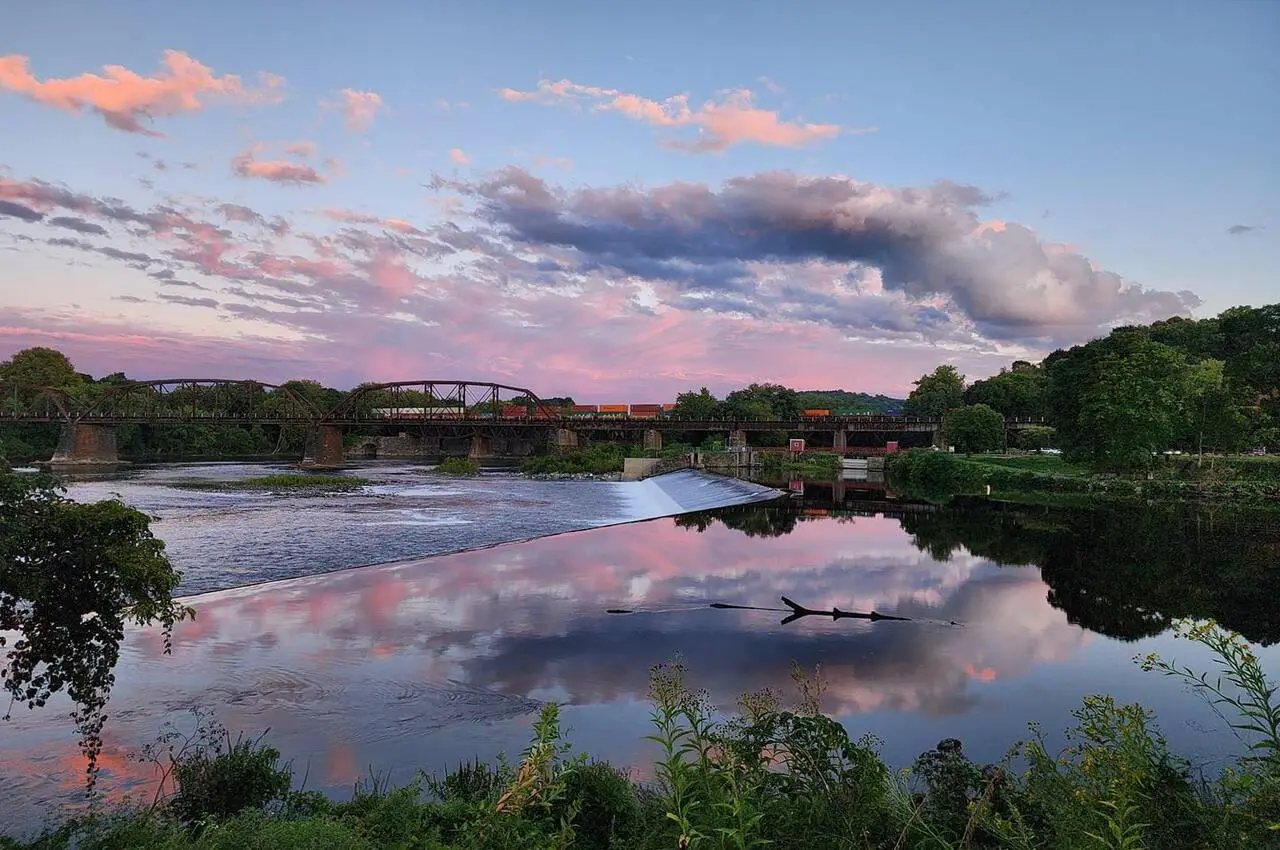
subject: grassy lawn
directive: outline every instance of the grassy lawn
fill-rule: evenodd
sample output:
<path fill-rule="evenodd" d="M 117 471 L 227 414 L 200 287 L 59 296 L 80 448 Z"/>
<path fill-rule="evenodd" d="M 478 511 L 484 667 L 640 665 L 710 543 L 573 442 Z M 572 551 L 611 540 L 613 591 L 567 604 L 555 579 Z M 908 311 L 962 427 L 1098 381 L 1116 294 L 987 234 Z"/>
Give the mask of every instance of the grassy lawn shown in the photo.
<path fill-rule="evenodd" d="M 1037 454 L 1004 456 L 976 454 L 960 456 L 965 460 L 974 463 L 1020 469 L 1049 474 L 1055 474 L 1076 477 L 1091 475 L 1093 471 L 1086 465 L 1068 462 L 1059 455 L 1045 455 Z"/>

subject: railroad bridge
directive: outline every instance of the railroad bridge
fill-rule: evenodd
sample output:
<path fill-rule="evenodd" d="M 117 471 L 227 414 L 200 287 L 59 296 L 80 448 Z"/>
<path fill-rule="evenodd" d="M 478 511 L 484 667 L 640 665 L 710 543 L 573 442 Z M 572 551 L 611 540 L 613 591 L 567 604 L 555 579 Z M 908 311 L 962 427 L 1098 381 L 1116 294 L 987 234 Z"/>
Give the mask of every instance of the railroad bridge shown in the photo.
<path fill-rule="evenodd" d="M 884 415 L 824 416 L 762 420 L 673 418 L 659 405 L 601 405 L 596 411 L 570 412 L 546 403 L 529 389 L 491 382 L 431 379 L 364 384 L 343 394 L 298 382 L 280 385 L 253 380 L 180 378 L 93 384 L 77 390 L 0 384 L 0 422 L 44 422 L 62 425 L 60 443 L 50 462 L 55 465 L 109 464 L 120 462 L 115 429 L 123 425 L 267 425 L 305 429 L 304 465 L 339 467 L 347 455 L 376 456 L 381 441 L 394 440 L 416 447 L 417 454 L 428 458 L 465 450 L 470 457 L 522 456 L 544 446 L 570 450 L 590 441 L 638 437 L 646 449 L 660 449 L 664 433 L 717 433 L 726 435 L 729 445 L 746 445 L 753 432 L 782 432 L 806 439 L 812 447 L 849 455 L 881 453 L 888 439 L 925 445 L 939 441 L 939 420 Z M 352 431 L 365 431 L 367 436 L 352 439 Z"/>

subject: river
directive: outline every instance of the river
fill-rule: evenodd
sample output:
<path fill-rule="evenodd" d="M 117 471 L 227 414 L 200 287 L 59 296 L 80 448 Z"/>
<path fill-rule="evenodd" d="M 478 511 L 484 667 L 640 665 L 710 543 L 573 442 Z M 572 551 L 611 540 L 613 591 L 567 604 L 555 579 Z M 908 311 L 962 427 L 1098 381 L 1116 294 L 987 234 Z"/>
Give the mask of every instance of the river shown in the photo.
<path fill-rule="evenodd" d="M 995 760 L 1035 722 L 1057 743 L 1083 695 L 1103 692 L 1153 708 L 1173 748 L 1210 767 L 1240 747 L 1206 706 L 1171 679 L 1139 671 L 1131 658 L 1154 651 L 1205 670 L 1207 655 L 1166 632 L 1171 615 L 1212 615 L 1267 645 L 1280 639 L 1274 564 L 1280 537 L 1273 515 L 1147 507 L 1101 511 L 964 504 L 943 510 L 884 502 L 882 494 L 809 486 L 804 498 L 773 499 L 763 488 L 707 483 L 688 472 L 634 484 L 529 481 L 507 473 L 445 480 L 410 466 L 377 465 L 357 471 L 374 483 L 355 494 L 300 496 L 193 491 L 171 486 L 181 478 L 257 476 L 262 466 L 231 465 L 141 468 L 124 476 L 71 484 L 71 497 L 91 500 L 113 493 L 152 514 L 199 616 L 177 628 L 169 657 L 155 629 L 133 631 L 126 639 L 108 712 L 101 784 L 114 795 L 146 789 L 150 773 L 128 756 L 170 721 L 190 729 L 192 708 L 207 708 L 232 731 L 266 735 L 313 788 L 343 794 L 372 769 L 393 781 L 522 748 L 539 703 L 559 701 L 568 738 L 580 749 L 648 775 L 654 748 L 646 741 L 648 668 L 679 655 L 716 705 L 731 710 L 739 694 L 767 687 L 792 695 L 791 664 L 822 665 L 825 709 L 855 733 L 877 736 L 886 761 L 900 767 L 944 737 L 959 737 L 973 759 Z M 55 802 L 73 800 L 84 776 L 62 703 L 37 711 L 14 711 L 0 759 L 0 826 L 31 825 Z M 783 625 L 781 611 L 710 610 L 710 602 L 778 608 L 783 595 L 812 608 L 884 612 L 911 620 L 874 622 L 808 617 Z M 1258 653 L 1273 675 L 1280 675 L 1280 654 L 1271 646 Z M 738 505 L 665 517 L 694 506 Z"/>

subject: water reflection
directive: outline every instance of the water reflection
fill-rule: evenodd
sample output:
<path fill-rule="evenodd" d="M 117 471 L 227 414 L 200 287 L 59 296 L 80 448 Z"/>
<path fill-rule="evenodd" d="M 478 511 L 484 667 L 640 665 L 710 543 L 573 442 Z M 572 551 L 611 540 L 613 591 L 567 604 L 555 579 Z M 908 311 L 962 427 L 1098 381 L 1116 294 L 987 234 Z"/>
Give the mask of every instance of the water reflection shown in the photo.
<path fill-rule="evenodd" d="M 154 629 L 131 633 L 123 650 L 107 733 L 109 770 L 114 777 L 144 779 L 117 756 L 151 738 L 164 718 L 193 705 L 209 705 L 230 729 L 271 730 L 270 741 L 301 764 L 313 763 L 311 786 L 340 791 L 372 764 L 403 780 L 414 767 L 437 769 L 464 758 L 518 748 L 526 733 L 525 719 L 541 699 L 562 700 L 574 740 L 601 757 L 632 764 L 646 762 L 644 697 L 649 666 L 681 654 L 716 704 L 730 708 L 741 693 L 767 687 L 790 692 L 790 663 L 821 664 L 829 684 L 824 707 L 857 730 L 881 734 L 890 760 L 901 764 L 947 735 L 958 734 L 978 758 L 996 758 L 1031 719 L 1059 729 L 1082 695 L 1104 690 L 1160 708 L 1175 748 L 1213 752 L 1223 741 L 1202 741 L 1176 724 L 1209 718 L 1165 679 L 1138 676 L 1127 657 L 1160 643 L 1134 647 L 1095 637 L 1093 631 L 1129 640 L 1154 634 L 1180 613 L 1213 616 L 1259 641 L 1275 638 L 1278 618 L 1267 606 L 1278 579 L 1267 574 L 1279 539 L 1275 525 L 1175 511 L 1087 512 L 966 505 L 948 511 L 884 503 L 882 493 L 846 493 L 840 501 L 809 488 L 809 498 L 638 523 L 392 565 L 340 572 L 196 597 L 198 619 L 179 626 L 168 658 Z M 21 817 L 21 807 L 76 787 L 75 738 L 53 710 L 15 715 L 6 736 L 0 823 Z M 913 621 L 867 622 L 806 617 L 782 626 L 777 612 L 709 609 L 712 602 L 775 607 L 784 594 L 813 609 L 874 610 Z M 611 607 L 638 611 L 625 617 L 606 613 Z"/>
<path fill-rule="evenodd" d="M 1048 602 L 1066 613 L 1070 622 L 1111 637 L 1130 640 L 1161 634 L 1178 617 L 1211 618 L 1266 646 L 1280 641 L 1280 612 L 1274 602 L 1280 595 L 1280 516 L 1276 510 L 1170 504 L 1112 506 L 1106 509 L 1029 507 L 969 501 L 942 512 L 904 516 L 902 524 L 917 546 L 937 559 L 962 550 L 1002 564 L 1036 564 L 1048 588 Z"/>

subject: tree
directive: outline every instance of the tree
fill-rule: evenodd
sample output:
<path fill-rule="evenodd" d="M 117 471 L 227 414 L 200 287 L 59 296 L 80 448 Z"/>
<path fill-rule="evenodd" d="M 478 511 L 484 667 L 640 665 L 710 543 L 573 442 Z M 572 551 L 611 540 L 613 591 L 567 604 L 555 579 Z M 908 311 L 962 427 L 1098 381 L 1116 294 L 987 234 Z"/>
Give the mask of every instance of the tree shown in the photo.
<path fill-rule="evenodd" d="M 1211 447 L 1237 448 L 1247 424 L 1242 413 L 1232 399 L 1224 378 L 1224 361 L 1207 358 L 1191 366 L 1187 377 L 1188 405 L 1187 429 L 1192 438 L 1199 464 L 1203 462 L 1203 453 L 1207 437 Z"/>
<path fill-rule="evenodd" d="M 781 385 L 768 383 L 763 384 L 752 383 L 748 387 L 730 392 L 723 401 L 726 415 L 734 419 L 747 420 L 794 419 L 800 415 L 802 408 L 799 393 L 792 389 Z"/>
<path fill-rule="evenodd" d="M 1117 468 L 1145 467 L 1151 465 L 1153 453 L 1167 449 L 1180 429 L 1189 394 L 1190 367 L 1184 354 L 1178 349 L 1136 335 L 1126 338 L 1118 349 L 1098 361 L 1095 379 L 1086 386 L 1082 395 L 1079 422 L 1081 434 L 1087 438 L 1090 454 L 1105 465 Z"/>
<path fill-rule="evenodd" d="M 977 404 L 949 410 L 944 416 L 942 426 L 944 438 L 961 453 L 972 453 L 1003 449 L 1005 442 L 1004 417 L 997 411 L 987 405 Z"/>
<path fill-rule="evenodd" d="M 115 499 L 86 504 L 64 499 L 57 484 L 44 476 L 0 475 L 0 632 L 15 631 L 21 635 L 10 645 L 0 633 L 0 651 L 5 652 L 0 680 L 14 703 L 25 703 L 30 708 L 42 707 L 51 696 L 65 690 L 76 706 L 73 714 L 89 764 L 90 783 L 94 775 L 104 719 L 103 710 L 115 679 L 113 673 L 126 623 L 162 625 L 167 653 L 173 624 L 195 614 L 171 597 L 180 579 L 165 555 L 163 543 L 150 534 L 149 517 Z"/>
<path fill-rule="evenodd" d="M 924 375 L 914 383 L 914 388 L 904 403 L 903 408 L 905 415 L 928 418 L 940 417 L 949 410 L 964 405 L 964 377 L 952 365 L 940 365 L 931 373 Z"/>
<path fill-rule="evenodd" d="M 1041 417 L 1045 415 L 1044 392 L 1045 377 L 1040 369 L 1020 360 L 1010 369 L 986 379 L 974 382 L 964 393 L 964 402 L 969 405 L 984 404 L 998 411 L 1006 417 Z"/>
<path fill-rule="evenodd" d="M 687 420 L 705 420 L 717 418 L 721 415 L 721 402 L 704 386 L 697 392 L 687 392 L 678 394 L 672 413 L 673 418 Z"/>
<path fill-rule="evenodd" d="M 31 347 L 17 352 L 8 360 L 0 364 L 0 382 L 10 382 L 30 387 L 51 387 L 63 389 L 72 389 L 80 387 L 84 382 L 83 378 L 75 369 L 71 362 L 62 352 L 46 347 Z"/>
<path fill-rule="evenodd" d="M 1057 439 L 1056 429 L 1047 426 L 1031 425 L 1018 428 L 1013 435 L 1015 445 L 1019 448 L 1029 450 L 1037 450 L 1056 446 Z"/>

